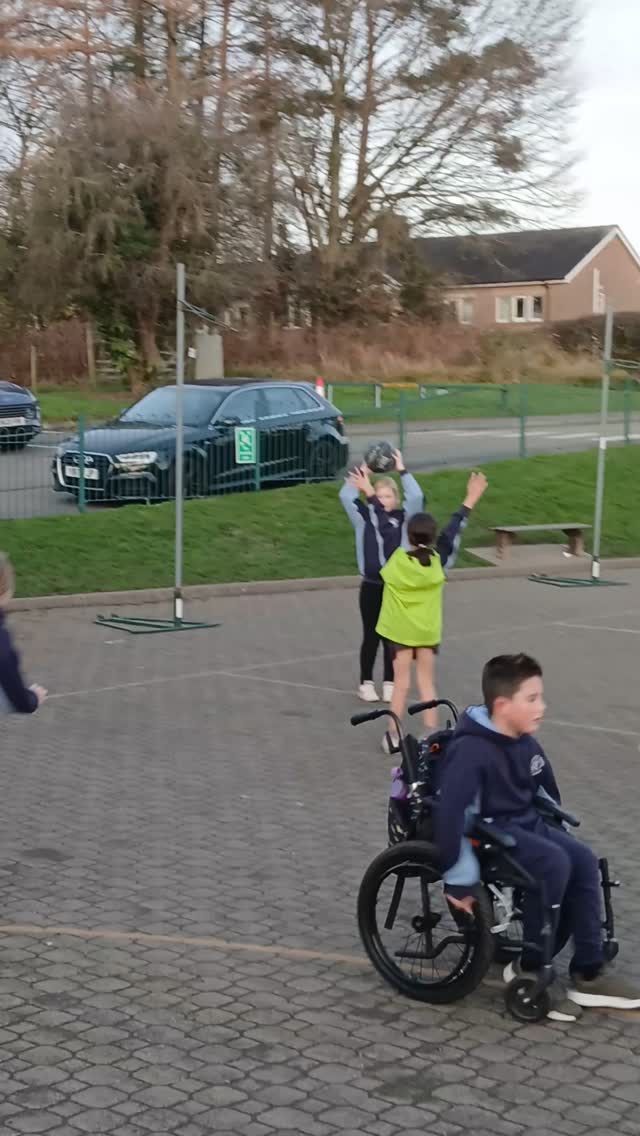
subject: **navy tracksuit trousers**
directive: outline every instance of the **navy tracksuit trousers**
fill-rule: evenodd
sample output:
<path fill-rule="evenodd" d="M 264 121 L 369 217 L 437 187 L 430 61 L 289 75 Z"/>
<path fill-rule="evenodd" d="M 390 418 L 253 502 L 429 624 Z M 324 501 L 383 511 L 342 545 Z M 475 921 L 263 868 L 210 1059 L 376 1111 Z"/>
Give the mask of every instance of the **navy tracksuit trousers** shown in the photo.
<path fill-rule="evenodd" d="M 603 961 L 603 941 L 601 891 L 598 860 L 590 848 L 563 830 L 548 825 L 539 817 L 524 826 L 500 822 L 500 828 L 512 834 L 517 841 L 517 848 L 513 850 L 514 858 L 538 881 L 544 881 L 547 903 L 556 909 L 556 950 L 561 950 L 570 936 L 574 938 L 574 952 L 571 968 L 576 970 L 601 965 Z M 539 943 L 543 917 L 540 896 L 526 892 L 523 897 L 523 929 L 525 943 Z M 524 969 L 536 969 L 540 964 L 539 950 L 525 949 L 522 962 Z"/>

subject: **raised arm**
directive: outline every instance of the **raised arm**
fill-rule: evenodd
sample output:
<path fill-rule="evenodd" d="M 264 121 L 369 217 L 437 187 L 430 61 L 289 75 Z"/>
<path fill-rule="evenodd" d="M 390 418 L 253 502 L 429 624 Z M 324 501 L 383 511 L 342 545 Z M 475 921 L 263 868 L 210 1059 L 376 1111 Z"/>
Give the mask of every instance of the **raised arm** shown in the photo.
<path fill-rule="evenodd" d="M 462 533 L 467 524 L 471 512 L 488 487 L 488 482 L 484 474 L 474 472 L 469 477 L 465 499 L 459 509 L 453 514 L 448 523 L 440 532 L 437 542 L 437 548 L 444 571 L 453 567 L 458 554 Z"/>
<path fill-rule="evenodd" d="M 405 515 L 405 522 L 417 513 L 424 511 L 425 505 L 425 497 L 422 489 L 412 474 L 408 472 L 401 452 L 397 449 L 394 453 L 396 470 L 400 476 L 403 494 L 403 508 Z"/>

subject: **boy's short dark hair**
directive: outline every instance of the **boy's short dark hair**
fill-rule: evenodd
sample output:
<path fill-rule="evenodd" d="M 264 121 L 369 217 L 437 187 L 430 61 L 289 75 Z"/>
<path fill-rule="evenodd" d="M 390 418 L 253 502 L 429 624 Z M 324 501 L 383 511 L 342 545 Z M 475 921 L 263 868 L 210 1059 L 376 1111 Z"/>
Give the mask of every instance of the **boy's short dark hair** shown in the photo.
<path fill-rule="evenodd" d="M 483 669 L 482 680 L 482 690 L 485 704 L 491 714 L 497 697 L 513 698 L 524 682 L 535 677 L 542 677 L 542 669 L 539 663 L 529 655 L 522 653 L 515 654 L 495 656 L 486 663 Z"/>

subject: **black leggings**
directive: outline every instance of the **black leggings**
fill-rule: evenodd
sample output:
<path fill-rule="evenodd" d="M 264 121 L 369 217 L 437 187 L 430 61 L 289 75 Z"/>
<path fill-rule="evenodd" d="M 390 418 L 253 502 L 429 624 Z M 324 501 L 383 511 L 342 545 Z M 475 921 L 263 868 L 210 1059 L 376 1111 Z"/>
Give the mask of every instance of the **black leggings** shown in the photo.
<path fill-rule="evenodd" d="M 376 630 L 382 602 L 383 588 L 382 584 L 363 580 L 360 587 L 359 600 L 360 611 L 363 627 L 363 637 L 360 653 L 360 663 L 361 683 L 373 680 L 373 669 L 380 641 L 380 637 Z M 393 682 L 393 666 L 392 653 L 388 642 L 383 639 L 384 682 Z"/>

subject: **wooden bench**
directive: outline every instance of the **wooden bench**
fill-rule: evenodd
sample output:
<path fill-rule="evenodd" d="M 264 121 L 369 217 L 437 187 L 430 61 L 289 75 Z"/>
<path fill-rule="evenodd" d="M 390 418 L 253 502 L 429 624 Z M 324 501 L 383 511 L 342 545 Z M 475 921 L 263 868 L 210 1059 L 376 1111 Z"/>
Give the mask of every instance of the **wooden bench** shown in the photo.
<path fill-rule="evenodd" d="M 555 531 L 563 532 L 567 536 L 569 553 L 573 556 L 580 556 L 584 554 L 584 542 L 583 533 L 593 526 L 582 523 L 559 523 L 550 524 L 511 526 L 495 526 L 490 530 L 496 533 L 496 547 L 498 557 L 505 558 L 510 548 L 519 534 L 534 532 Z"/>

